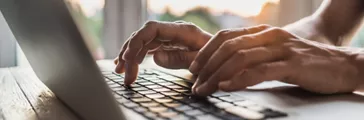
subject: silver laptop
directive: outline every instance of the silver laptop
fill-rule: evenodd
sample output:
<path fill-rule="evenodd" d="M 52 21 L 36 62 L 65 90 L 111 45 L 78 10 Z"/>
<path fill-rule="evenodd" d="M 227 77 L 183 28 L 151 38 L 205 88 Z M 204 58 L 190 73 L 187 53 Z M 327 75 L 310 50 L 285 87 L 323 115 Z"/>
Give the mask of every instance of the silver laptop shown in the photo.
<path fill-rule="evenodd" d="M 364 118 L 360 111 L 364 110 L 364 98 L 354 94 L 330 96 L 321 96 L 303 91 L 296 87 L 275 82 L 264 83 L 254 87 L 251 90 L 241 91 L 233 93 L 217 92 L 205 98 L 199 98 L 192 95 L 190 89 L 192 84 L 185 79 L 156 69 L 142 69 L 139 73 L 138 80 L 132 86 L 123 86 L 123 74 L 116 74 L 107 69 L 100 70 L 95 62 L 86 46 L 80 31 L 69 10 L 66 4 L 63 0 L 0 0 L 0 9 L 17 40 L 36 74 L 44 84 L 54 92 L 58 98 L 81 118 L 89 120 L 160 119 L 176 119 L 180 120 L 189 119 L 203 119 L 207 120 L 230 119 L 340 119 L 353 119 Z"/>

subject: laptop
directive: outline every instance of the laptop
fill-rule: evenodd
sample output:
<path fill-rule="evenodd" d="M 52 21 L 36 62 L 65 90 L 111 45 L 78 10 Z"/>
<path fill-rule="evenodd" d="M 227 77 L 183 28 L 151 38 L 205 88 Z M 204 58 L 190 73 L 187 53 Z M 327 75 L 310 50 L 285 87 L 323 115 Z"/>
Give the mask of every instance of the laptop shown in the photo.
<path fill-rule="evenodd" d="M 130 86 L 123 85 L 124 75 L 112 72 L 112 69 L 102 65 L 98 66 L 89 51 L 86 45 L 83 37 L 66 3 L 62 0 L 0 0 L 0 10 L 4 16 L 9 26 L 39 79 L 71 110 L 82 119 L 91 120 L 123 120 L 128 119 L 132 120 L 141 119 L 165 119 L 188 120 L 192 119 L 201 120 L 216 120 L 225 119 L 230 120 L 253 119 L 337 119 L 364 118 L 364 115 L 359 111 L 364 109 L 364 100 L 362 96 L 351 94 L 347 95 L 325 96 L 318 95 L 306 92 L 294 86 L 275 82 L 263 83 L 248 90 L 231 93 L 228 93 L 219 91 L 209 96 L 202 98 L 194 96 L 191 92 L 192 83 L 188 80 L 184 78 L 158 68 L 142 68 L 135 83 Z M 275 87 L 270 84 L 276 85 Z"/>

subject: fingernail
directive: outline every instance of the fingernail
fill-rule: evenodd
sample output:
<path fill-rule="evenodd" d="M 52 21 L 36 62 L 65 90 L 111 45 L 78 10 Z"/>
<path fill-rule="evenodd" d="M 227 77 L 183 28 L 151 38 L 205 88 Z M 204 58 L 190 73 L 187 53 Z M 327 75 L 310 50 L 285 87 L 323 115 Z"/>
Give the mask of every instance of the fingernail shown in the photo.
<path fill-rule="evenodd" d="M 190 66 L 189 69 L 191 73 L 196 74 L 197 74 L 198 63 L 194 61 L 193 61 Z"/>
<path fill-rule="evenodd" d="M 196 89 L 196 88 L 197 87 L 195 83 L 192 87 L 192 92 L 193 94 L 197 94 Z"/>

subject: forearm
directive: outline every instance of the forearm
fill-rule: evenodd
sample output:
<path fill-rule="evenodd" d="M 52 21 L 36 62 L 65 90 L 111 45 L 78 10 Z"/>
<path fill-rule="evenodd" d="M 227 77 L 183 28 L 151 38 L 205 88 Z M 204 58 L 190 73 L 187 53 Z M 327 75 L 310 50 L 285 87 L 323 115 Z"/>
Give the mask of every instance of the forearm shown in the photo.
<path fill-rule="evenodd" d="M 357 68 L 357 76 L 359 81 L 358 84 L 359 82 L 357 89 L 362 89 L 363 91 L 364 87 L 364 49 L 358 48 L 359 49 L 354 48 L 350 48 L 353 49 L 349 52 L 350 54 L 353 65 Z"/>
<path fill-rule="evenodd" d="M 316 41 L 323 43 L 330 44 L 334 44 L 329 41 L 331 40 L 326 39 L 326 38 L 323 32 L 319 29 L 322 24 L 322 23 L 318 17 L 310 16 L 309 16 L 291 24 L 289 24 L 282 28 L 296 35 L 305 39 Z"/>
<path fill-rule="evenodd" d="M 333 44 L 336 45 L 340 45 L 342 41 L 341 40 L 349 35 L 359 24 L 361 20 L 364 9 L 364 1 L 360 0 L 351 0 L 347 1 L 341 0 L 325 0 L 322 4 L 318 10 L 314 14 L 299 21 L 286 26 L 283 28 L 303 38 L 320 42 Z"/>

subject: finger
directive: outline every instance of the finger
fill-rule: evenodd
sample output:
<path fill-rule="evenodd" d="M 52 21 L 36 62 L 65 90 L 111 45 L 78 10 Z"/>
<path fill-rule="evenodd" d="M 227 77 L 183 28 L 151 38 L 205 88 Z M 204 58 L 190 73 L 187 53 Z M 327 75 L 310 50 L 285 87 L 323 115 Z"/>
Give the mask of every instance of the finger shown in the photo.
<path fill-rule="evenodd" d="M 197 53 L 197 51 L 190 51 L 192 52 L 186 51 L 159 51 L 154 54 L 154 60 L 157 65 L 167 68 L 172 69 L 187 69 L 195 57 Z"/>
<path fill-rule="evenodd" d="M 117 62 L 114 61 L 115 64 L 116 62 L 116 66 L 115 71 L 117 73 L 123 73 L 125 71 L 124 64 L 125 66 L 125 62 L 122 58 L 122 54 L 123 55 L 126 49 L 128 44 L 129 44 L 129 43 L 128 39 L 124 44 L 120 52 L 118 57 L 116 58 Z M 131 35 L 131 37 L 136 34 L 134 33 Z"/>
<path fill-rule="evenodd" d="M 258 26 L 247 28 L 238 29 L 226 30 L 221 31 L 216 35 L 201 49 L 193 63 L 191 64 L 190 71 L 195 74 L 198 74 L 199 70 L 202 69 L 202 68 L 208 60 L 209 57 L 218 49 L 221 44 L 227 40 L 243 35 L 247 34 L 251 34 L 259 32 L 268 28 L 270 27 L 266 25 L 261 25 L 259 26 Z"/>
<path fill-rule="evenodd" d="M 200 48 L 207 42 L 211 35 L 202 31 L 201 29 L 192 24 L 182 23 L 159 22 L 158 22 L 152 21 L 151 22 L 147 22 L 136 34 L 133 38 L 131 38 L 130 42 L 123 56 L 123 59 L 127 61 L 133 61 L 138 53 L 140 52 L 145 45 L 151 42 L 155 39 L 170 40 L 177 41 L 180 43 L 190 47 L 196 50 Z"/>
<path fill-rule="evenodd" d="M 240 74 L 229 80 L 220 82 L 219 85 L 219 89 L 223 91 L 235 91 L 244 89 L 249 86 L 255 85 L 262 82 L 272 80 L 281 80 L 286 78 L 289 77 L 295 73 L 292 72 L 294 72 L 291 67 L 287 62 L 283 61 L 278 61 L 280 62 L 275 62 L 263 64 L 261 64 L 253 68 L 249 69 L 247 69 L 244 73 Z"/>
<path fill-rule="evenodd" d="M 151 53 L 150 51 L 152 51 L 160 47 L 161 46 L 161 42 L 159 41 L 155 41 L 157 42 L 153 42 L 148 44 L 144 47 L 142 49 L 137 55 L 136 58 L 135 57 L 137 63 L 142 63 L 142 62 L 149 51 Z"/>
<path fill-rule="evenodd" d="M 137 77 L 139 65 L 137 63 L 133 62 L 126 62 L 125 65 L 125 73 L 126 71 L 125 76 L 124 83 L 125 85 L 129 85 L 133 83 L 133 81 L 134 83 Z"/>
<path fill-rule="evenodd" d="M 240 50 L 237 52 L 217 69 L 215 72 L 215 70 L 211 70 L 213 74 L 210 76 L 206 76 L 207 80 L 200 85 L 196 85 L 197 89 L 196 88 L 196 93 L 200 95 L 208 95 L 214 92 L 218 89 L 218 83 L 223 80 L 231 79 L 235 74 L 249 67 L 254 66 L 258 64 L 263 64 L 269 62 L 271 62 L 284 59 L 286 55 L 287 55 L 285 51 L 279 47 L 271 46 L 269 47 L 262 47 L 254 48 L 246 50 Z M 208 70 L 210 66 L 207 66 Z M 212 66 L 210 67 L 214 67 L 216 66 Z"/>
<path fill-rule="evenodd" d="M 280 35 L 276 35 L 276 31 L 270 28 L 254 34 L 245 35 L 231 39 L 226 41 L 213 53 L 211 57 L 208 57 L 204 59 L 208 59 L 206 63 L 202 68 L 199 73 L 199 76 L 193 87 L 194 92 L 196 90 L 195 88 L 197 87 L 207 80 L 210 75 L 213 74 L 214 70 L 217 70 L 219 66 L 220 66 L 230 57 L 237 51 L 243 49 L 248 49 L 256 47 L 264 46 L 270 44 L 275 41 L 276 37 L 274 36 L 278 36 Z"/>
<path fill-rule="evenodd" d="M 117 65 L 119 60 L 118 59 L 120 58 L 116 57 L 113 61 L 115 65 Z"/>

